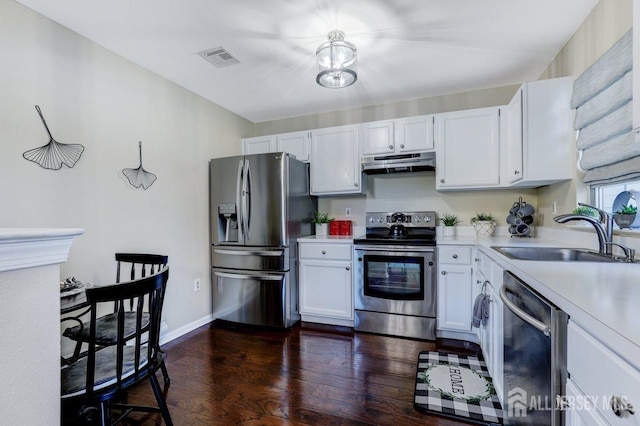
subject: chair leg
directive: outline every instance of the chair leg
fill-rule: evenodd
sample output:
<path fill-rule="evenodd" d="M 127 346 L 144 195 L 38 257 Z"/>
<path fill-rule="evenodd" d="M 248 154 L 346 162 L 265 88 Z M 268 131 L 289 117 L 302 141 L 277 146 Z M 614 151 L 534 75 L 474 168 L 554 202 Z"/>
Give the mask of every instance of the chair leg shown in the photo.
<path fill-rule="evenodd" d="M 154 394 L 165 423 L 168 426 L 173 426 L 173 423 L 165 400 L 163 395 L 157 378 L 155 374 L 150 374 L 149 376 Z"/>
<path fill-rule="evenodd" d="M 167 371 L 166 365 L 163 358 L 160 365 L 161 369 L 164 379 L 165 384 L 169 384 L 170 382 L 170 378 L 168 374 L 168 369 Z"/>
<path fill-rule="evenodd" d="M 100 415 L 101 425 L 104 426 L 111 426 L 110 419 L 110 415 L 109 410 L 108 401 L 102 401 L 100 404 Z"/>

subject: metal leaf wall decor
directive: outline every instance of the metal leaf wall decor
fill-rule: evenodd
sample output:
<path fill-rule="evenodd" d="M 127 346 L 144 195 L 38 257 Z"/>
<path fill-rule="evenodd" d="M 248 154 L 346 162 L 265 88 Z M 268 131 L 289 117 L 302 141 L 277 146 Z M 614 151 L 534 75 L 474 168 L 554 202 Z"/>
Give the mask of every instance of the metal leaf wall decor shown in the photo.
<path fill-rule="evenodd" d="M 46 145 L 24 152 L 23 157 L 27 160 L 34 162 L 46 169 L 58 170 L 64 165 L 71 169 L 80 158 L 84 150 L 84 146 L 79 144 L 66 144 L 57 142 L 53 137 L 49 129 L 39 106 L 35 105 L 37 111 L 49 136 L 49 141 Z"/>
<path fill-rule="evenodd" d="M 140 164 L 138 168 L 126 168 L 121 171 L 128 180 L 130 184 L 136 188 L 140 188 L 141 187 L 145 190 L 153 184 L 158 177 L 154 174 L 145 170 L 142 165 L 142 143 L 143 142 L 139 141 L 139 158 Z"/>

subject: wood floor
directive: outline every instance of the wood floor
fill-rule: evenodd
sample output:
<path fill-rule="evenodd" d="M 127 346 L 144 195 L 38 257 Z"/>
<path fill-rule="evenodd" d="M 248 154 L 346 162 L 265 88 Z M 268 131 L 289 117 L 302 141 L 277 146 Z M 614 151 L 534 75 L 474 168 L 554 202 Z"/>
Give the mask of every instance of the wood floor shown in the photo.
<path fill-rule="evenodd" d="M 304 323 L 287 331 L 239 328 L 216 322 L 200 328 L 164 346 L 172 383 L 165 389 L 166 399 L 175 425 L 238 425 L 242 424 L 277 425 L 428 425 L 447 426 L 465 424 L 422 413 L 413 408 L 413 395 L 417 356 L 420 351 L 439 349 L 463 353 L 477 353 L 477 345 L 450 346 L 456 341 L 428 342 L 353 332 L 347 328 L 325 327 Z M 154 402 L 149 383 L 144 383 L 129 395 L 130 402 L 150 404 Z M 133 414 L 129 425 L 162 425 L 159 415 Z"/>

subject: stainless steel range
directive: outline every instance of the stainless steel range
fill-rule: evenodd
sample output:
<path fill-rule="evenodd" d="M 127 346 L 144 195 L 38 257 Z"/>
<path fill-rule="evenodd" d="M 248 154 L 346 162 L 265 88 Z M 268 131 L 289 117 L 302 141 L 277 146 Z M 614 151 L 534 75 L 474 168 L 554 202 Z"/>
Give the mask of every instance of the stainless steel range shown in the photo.
<path fill-rule="evenodd" d="M 354 270 L 355 288 L 355 330 L 405 337 L 434 340 L 436 331 L 436 228 L 436 212 L 378 212 L 366 214 L 366 236 L 354 240 L 355 262 Z"/>

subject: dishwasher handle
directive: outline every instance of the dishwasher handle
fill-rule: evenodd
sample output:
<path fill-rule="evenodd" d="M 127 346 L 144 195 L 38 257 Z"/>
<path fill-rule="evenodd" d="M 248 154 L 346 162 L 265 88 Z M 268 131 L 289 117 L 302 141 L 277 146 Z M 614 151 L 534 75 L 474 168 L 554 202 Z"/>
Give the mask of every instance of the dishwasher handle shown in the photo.
<path fill-rule="evenodd" d="M 510 300 L 507 296 L 507 291 L 506 286 L 503 286 L 500 291 L 500 297 L 504 304 L 517 316 L 524 321 L 543 333 L 546 336 L 551 336 L 551 327 L 535 318 L 523 311 Z"/>

